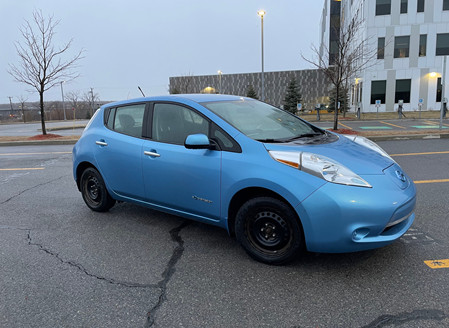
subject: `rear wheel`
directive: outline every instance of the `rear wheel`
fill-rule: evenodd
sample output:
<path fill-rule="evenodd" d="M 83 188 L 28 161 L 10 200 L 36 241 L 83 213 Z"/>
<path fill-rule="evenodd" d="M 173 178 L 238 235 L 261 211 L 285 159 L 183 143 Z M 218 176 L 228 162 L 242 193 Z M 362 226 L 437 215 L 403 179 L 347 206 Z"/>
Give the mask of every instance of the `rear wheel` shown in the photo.
<path fill-rule="evenodd" d="M 243 204 L 237 214 L 235 226 L 237 239 L 249 255 L 258 261 L 270 264 L 283 264 L 289 262 L 302 251 L 303 237 L 302 229 L 296 214 L 288 205 L 277 199 L 269 197 L 259 197 L 250 200 Z"/>
<path fill-rule="evenodd" d="M 107 190 L 103 179 L 100 173 L 95 169 L 90 167 L 84 170 L 81 176 L 80 183 L 80 187 L 83 199 L 89 208 L 94 211 L 103 212 L 107 211 L 115 205 L 115 201 L 109 194 Z"/>

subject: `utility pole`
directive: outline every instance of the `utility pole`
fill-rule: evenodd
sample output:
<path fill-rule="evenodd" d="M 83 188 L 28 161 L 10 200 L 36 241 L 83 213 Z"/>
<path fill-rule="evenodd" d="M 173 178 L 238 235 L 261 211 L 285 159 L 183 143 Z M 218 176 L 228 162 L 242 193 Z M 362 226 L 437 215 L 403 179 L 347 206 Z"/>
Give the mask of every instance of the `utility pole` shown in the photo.
<path fill-rule="evenodd" d="M 261 18 L 261 67 L 261 101 L 265 101 L 265 95 L 264 84 L 265 86 L 264 79 L 264 40 L 263 25 L 263 21 L 264 15 L 267 13 L 263 10 L 260 10 L 259 9 L 258 14 Z"/>
<path fill-rule="evenodd" d="M 445 110 L 444 105 L 445 97 L 446 71 L 447 60 L 447 56 L 444 56 L 443 63 L 442 82 L 441 80 L 442 85 L 441 102 L 440 116 L 439 127 L 440 131 L 442 129 L 443 123 L 442 125 L 443 120 L 444 110 Z"/>
<path fill-rule="evenodd" d="M 61 87 L 62 103 L 63 110 L 63 114 L 64 122 L 67 118 L 66 117 L 65 105 L 64 98 L 63 87 L 63 83 L 66 81 L 61 81 L 60 83 Z"/>
<path fill-rule="evenodd" d="M 94 96 L 93 89 L 91 86 L 90 90 L 91 98 L 90 104 L 91 108 L 91 117 L 93 116 L 93 112 L 94 108 L 93 110 L 94 102 Z"/>
<path fill-rule="evenodd" d="M 13 111 L 12 100 L 13 97 L 12 96 L 8 96 L 10 104 L 11 111 L 10 114 L 13 115 Z"/>

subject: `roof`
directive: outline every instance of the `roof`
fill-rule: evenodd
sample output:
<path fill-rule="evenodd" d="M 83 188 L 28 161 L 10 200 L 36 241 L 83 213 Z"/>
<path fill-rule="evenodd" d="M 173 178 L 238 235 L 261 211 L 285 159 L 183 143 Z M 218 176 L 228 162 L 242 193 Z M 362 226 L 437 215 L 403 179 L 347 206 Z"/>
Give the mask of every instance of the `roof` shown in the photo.
<path fill-rule="evenodd" d="M 251 100 L 253 99 L 244 97 L 231 95 L 213 94 L 173 94 L 173 95 L 145 97 L 126 100 L 105 104 L 104 106 L 107 107 L 139 102 L 158 101 L 175 101 L 188 100 L 193 101 L 199 103 L 205 102 L 224 101 L 234 101 L 243 99 L 247 100 Z"/>

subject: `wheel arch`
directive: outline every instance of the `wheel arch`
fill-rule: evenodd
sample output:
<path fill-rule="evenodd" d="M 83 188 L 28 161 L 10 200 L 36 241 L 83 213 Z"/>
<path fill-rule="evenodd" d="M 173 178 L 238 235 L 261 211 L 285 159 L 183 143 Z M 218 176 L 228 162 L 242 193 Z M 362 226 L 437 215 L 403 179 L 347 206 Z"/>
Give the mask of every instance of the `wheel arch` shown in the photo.
<path fill-rule="evenodd" d="M 292 205 L 283 197 L 279 194 L 269 189 L 261 187 L 249 187 L 241 190 L 236 193 L 232 198 L 229 205 L 228 210 L 228 215 L 227 226 L 229 234 L 233 237 L 235 237 L 235 221 L 236 215 L 241 206 L 246 202 L 251 199 L 258 197 L 271 197 L 279 200 L 283 202 L 290 207 L 295 214 L 300 225 L 304 240 L 305 241 L 304 231 L 303 226 L 301 220 L 299 216 Z"/>
<path fill-rule="evenodd" d="M 85 161 L 80 163 L 79 163 L 76 169 L 76 183 L 79 191 L 81 191 L 80 186 L 80 179 L 83 171 L 88 168 L 91 167 L 97 170 L 98 172 L 98 170 L 92 163 Z"/>

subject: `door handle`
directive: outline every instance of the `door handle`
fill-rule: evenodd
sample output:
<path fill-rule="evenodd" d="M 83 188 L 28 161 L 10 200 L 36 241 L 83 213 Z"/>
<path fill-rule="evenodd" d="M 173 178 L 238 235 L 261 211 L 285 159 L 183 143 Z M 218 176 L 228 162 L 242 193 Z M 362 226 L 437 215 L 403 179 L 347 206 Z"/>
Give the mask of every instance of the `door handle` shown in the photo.
<path fill-rule="evenodd" d="M 102 146 L 107 146 L 108 144 L 103 140 L 99 140 L 101 141 L 96 141 L 96 144 Z"/>
<path fill-rule="evenodd" d="M 148 156 L 156 157 L 160 157 L 161 155 L 155 152 L 149 151 L 144 151 L 144 154 Z"/>

